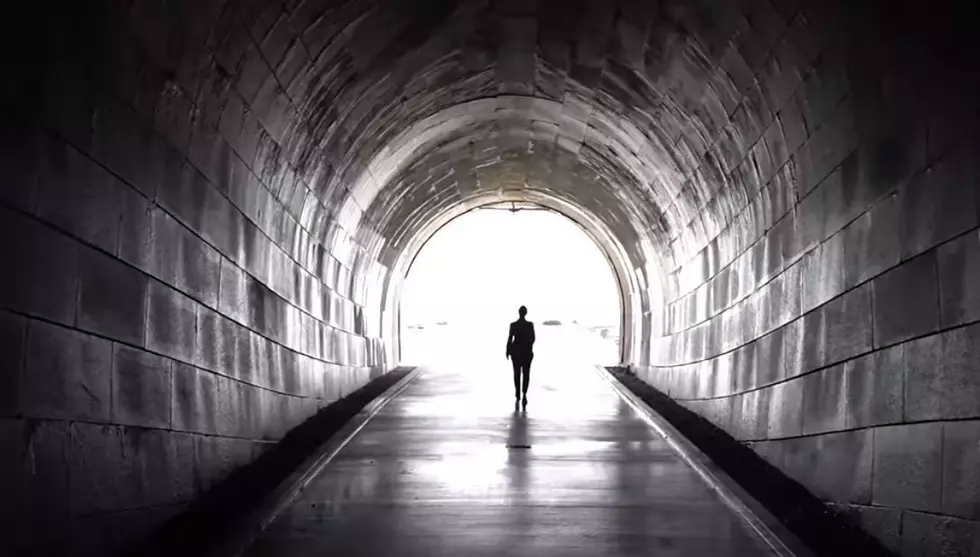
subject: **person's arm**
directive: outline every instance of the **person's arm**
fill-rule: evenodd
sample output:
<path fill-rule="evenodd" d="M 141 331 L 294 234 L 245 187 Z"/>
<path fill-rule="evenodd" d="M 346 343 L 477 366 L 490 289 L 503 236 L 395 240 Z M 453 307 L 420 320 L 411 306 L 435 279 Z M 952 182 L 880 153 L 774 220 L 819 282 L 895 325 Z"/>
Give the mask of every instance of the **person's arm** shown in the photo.
<path fill-rule="evenodd" d="M 529 323 L 529 330 L 530 334 L 529 337 L 530 345 L 533 345 L 535 341 L 535 333 L 533 323 Z"/>
<path fill-rule="evenodd" d="M 514 334 L 514 328 L 512 323 L 509 327 L 506 348 L 506 358 L 510 359 L 512 345 Z"/>

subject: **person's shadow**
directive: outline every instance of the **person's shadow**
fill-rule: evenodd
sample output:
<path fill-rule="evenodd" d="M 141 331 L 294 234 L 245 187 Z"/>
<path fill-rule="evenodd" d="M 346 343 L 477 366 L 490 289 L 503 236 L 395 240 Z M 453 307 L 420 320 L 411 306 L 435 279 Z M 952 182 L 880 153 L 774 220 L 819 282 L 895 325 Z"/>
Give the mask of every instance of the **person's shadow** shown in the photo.
<path fill-rule="evenodd" d="M 531 510 L 532 506 L 527 504 L 532 497 L 529 475 L 532 457 L 531 452 L 532 438 L 530 425 L 525 412 L 520 410 L 519 404 L 515 404 L 515 409 L 510 418 L 507 440 L 507 473 L 508 481 L 507 498 L 515 510 L 509 514 L 509 534 L 519 536 L 528 531 L 531 523 Z"/>
<path fill-rule="evenodd" d="M 522 409 L 519 403 L 515 402 L 514 411 L 511 415 L 509 425 L 507 443 L 508 448 L 513 450 L 530 449 L 530 434 L 527 419 L 527 415 L 526 410 Z"/>

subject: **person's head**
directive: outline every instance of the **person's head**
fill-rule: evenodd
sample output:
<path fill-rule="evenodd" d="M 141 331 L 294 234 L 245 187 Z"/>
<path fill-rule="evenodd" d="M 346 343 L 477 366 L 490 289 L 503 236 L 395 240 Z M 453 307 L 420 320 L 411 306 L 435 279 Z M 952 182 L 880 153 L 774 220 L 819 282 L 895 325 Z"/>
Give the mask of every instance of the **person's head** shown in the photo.
<path fill-rule="evenodd" d="M 521 306 L 518 311 L 521 318 L 525 317 L 527 313 L 527 309 L 525 306 Z"/>

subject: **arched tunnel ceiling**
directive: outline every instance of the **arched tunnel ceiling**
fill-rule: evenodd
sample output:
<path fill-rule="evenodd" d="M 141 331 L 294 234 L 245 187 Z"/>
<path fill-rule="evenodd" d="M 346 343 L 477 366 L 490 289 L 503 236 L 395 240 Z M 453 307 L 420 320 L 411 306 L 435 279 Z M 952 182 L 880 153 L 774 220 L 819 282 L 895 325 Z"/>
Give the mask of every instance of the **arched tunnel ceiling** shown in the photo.
<path fill-rule="evenodd" d="M 676 241 L 716 192 L 743 201 L 758 182 L 731 178 L 772 115 L 757 86 L 751 92 L 720 64 L 739 69 L 746 64 L 729 41 L 750 18 L 776 17 L 770 4 L 751 1 L 714 3 L 666 2 L 544 1 L 353 1 L 332 3 L 305 2 L 293 17 L 313 61 L 288 86 L 299 110 L 278 116 L 285 121 L 283 144 L 320 197 L 320 206 L 303 212 L 309 223 L 328 213 L 375 258 L 389 264 L 406 238 L 447 206 L 477 190 L 529 187 L 567 198 L 608 221 L 639 266 L 647 266 L 653 257 L 668 272 L 711 239 L 698 238 L 678 255 Z M 744 206 L 733 201 L 724 217 Z"/>

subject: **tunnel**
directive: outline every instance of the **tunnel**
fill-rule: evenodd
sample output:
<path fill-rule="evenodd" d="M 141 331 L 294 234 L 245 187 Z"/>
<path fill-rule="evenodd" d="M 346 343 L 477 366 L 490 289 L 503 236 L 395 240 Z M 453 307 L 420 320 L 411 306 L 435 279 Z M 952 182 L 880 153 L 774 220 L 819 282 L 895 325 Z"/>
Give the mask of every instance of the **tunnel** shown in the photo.
<path fill-rule="evenodd" d="M 22 6 L 15 23 L 30 40 L 8 48 L 0 171 L 0 553 L 12 555 L 108 555 L 154 531 L 234 470 L 247 465 L 299 424 L 399 365 L 398 300 L 412 259 L 436 229 L 469 210 L 501 202 L 535 203 L 579 223 L 606 254 L 623 296 L 621 367 L 737 440 L 899 555 L 977 555 L 980 550 L 980 192 L 977 20 L 964 2 L 849 0 L 101 0 Z"/>

